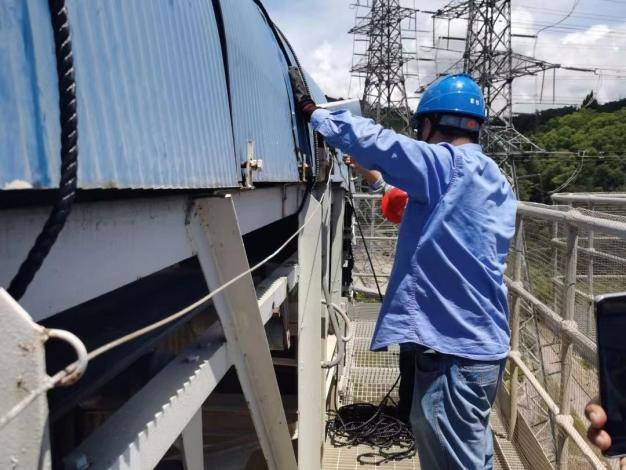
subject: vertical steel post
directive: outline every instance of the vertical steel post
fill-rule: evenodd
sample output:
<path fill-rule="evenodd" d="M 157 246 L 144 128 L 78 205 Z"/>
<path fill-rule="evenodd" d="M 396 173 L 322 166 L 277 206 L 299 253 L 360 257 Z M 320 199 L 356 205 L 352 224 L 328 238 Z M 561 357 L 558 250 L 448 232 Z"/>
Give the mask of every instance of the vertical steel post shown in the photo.
<path fill-rule="evenodd" d="M 202 408 L 200 408 L 185 428 L 181 434 L 179 444 L 181 451 L 184 470 L 193 470 L 204 469 L 204 455 L 203 438 L 202 415 Z"/>
<path fill-rule="evenodd" d="M 591 251 L 588 255 L 587 277 L 589 298 L 589 307 L 586 319 L 586 329 L 585 334 L 590 335 L 591 334 L 592 324 L 594 316 L 594 304 L 593 300 L 594 296 L 594 257 L 591 250 L 594 250 L 594 230 L 589 227 L 588 234 L 588 244 L 587 248 Z M 589 205 L 589 210 L 593 212 L 594 208 L 594 204 L 590 200 Z"/>
<path fill-rule="evenodd" d="M 250 409 L 253 421 L 269 470 L 295 470 L 297 466 L 267 339 L 258 304 L 255 288 L 251 274 L 247 274 L 212 299 L 226 338 L 228 354 L 234 365 L 245 397 Z M 205 198 L 195 201 L 190 217 L 189 228 L 192 244 L 197 255 L 209 289 L 214 290 L 249 269 L 249 265 L 232 198 L 228 196 L 221 198 Z M 316 338 L 319 343 L 319 334 Z"/>
<path fill-rule="evenodd" d="M 509 428 L 508 433 L 512 442 L 517 420 L 518 396 L 519 385 L 518 380 L 519 371 L 517 364 L 513 361 L 509 362 L 511 368 L 510 389 Z M 513 281 L 520 284 L 522 280 L 522 266 L 524 253 L 523 220 L 523 216 L 519 215 L 517 219 L 514 246 L 514 250 L 515 254 L 513 270 Z M 511 352 L 517 352 L 519 349 L 521 297 L 516 293 L 512 293 L 511 322 Z"/>
<path fill-rule="evenodd" d="M 370 209 L 370 237 L 374 237 L 376 233 L 376 226 L 375 221 L 376 217 L 377 201 L 376 199 L 370 199 L 369 202 L 371 204 Z"/>
<path fill-rule="evenodd" d="M 323 214 L 318 201 L 312 195 L 306 203 L 300 215 L 300 225 L 306 220 L 311 219 L 298 238 L 298 259 L 300 277 L 298 287 L 298 456 L 298 469 L 303 470 L 320 470 L 321 464 L 323 421 L 323 398 L 324 376 L 321 364 L 323 359 L 322 344 L 322 258 L 323 240 L 321 227 Z"/>
<path fill-rule="evenodd" d="M 567 228 L 567 242 L 565 256 L 566 261 L 562 308 L 562 317 L 565 322 L 574 322 L 575 305 L 577 264 L 578 227 L 568 223 Z M 562 330 L 560 335 L 561 339 L 560 411 L 561 415 L 569 415 L 571 408 L 571 383 L 573 355 L 573 345 L 570 340 L 568 335 Z M 557 459 L 560 469 L 565 470 L 568 466 L 568 443 L 569 439 L 567 435 L 563 435 L 559 438 Z"/>
<path fill-rule="evenodd" d="M 558 309 L 558 304 L 559 300 L 555 286 L 557 285 L 559 273 L 558 261 L 559 257 L 559 248 L 557 244 L 559 231 L 559 223 L 555 221 L 552 226 L 552 231 L 553 261 L 553 283 L 552 287 L 553 295 L 552 294 L 553 299 L 552 310 L 557 311 Z"/>

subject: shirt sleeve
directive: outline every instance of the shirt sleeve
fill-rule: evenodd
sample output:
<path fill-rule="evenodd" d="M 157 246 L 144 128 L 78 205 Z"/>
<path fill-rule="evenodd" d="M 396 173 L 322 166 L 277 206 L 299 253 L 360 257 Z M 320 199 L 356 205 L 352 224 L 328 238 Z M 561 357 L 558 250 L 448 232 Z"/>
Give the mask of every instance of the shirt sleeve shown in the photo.
<path fill-rule="evenodd" d="M 353 156 L 361 166 L 370 170 L 377 170 L 382 173 L 386 182 L 407 192 L 412 199 L 431 205 L 437 203 L 447 188 L 451 180 L 454 168 L 454 152 L 449 144 L 430 144 L 412 139 L 376 124 L 372 120 L 356 116 L 345 110 L 331 111 L 323 109 L 318 109 L 312 114 L 311 123 L 314 129 L 322 135 L 329 144 Z"/>
<path fill-rule="evenodd" d="M 377 193 L 375 194 L 381 193 L 383 194 L 389 191 L 392 187 L 392 186 L 385 182 L 385 180 L 381 177 L 380 177 L 370 186 L 369 191 L 371 193 Z"/>

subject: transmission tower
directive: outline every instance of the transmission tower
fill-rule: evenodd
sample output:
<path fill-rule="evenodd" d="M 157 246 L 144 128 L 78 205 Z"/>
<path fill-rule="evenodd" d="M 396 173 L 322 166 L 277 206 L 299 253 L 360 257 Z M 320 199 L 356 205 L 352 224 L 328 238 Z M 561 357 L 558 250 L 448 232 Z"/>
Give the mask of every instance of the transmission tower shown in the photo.
<path fill-rule="evenodd" d="M 555 69 L 560 66 L 513 52 L 512 47 L 511 14 L 511 0 L 458 0 L 450 3 L 433 14 L 435 19 L 467 19 L 467 26 L 462 68 L 473 77 L 482 88 L 486 103 L 487 121 L 483 135 L 483 147 L 492 155 L 507 157 L 516 154 L 525 154 L 542 152 L 541 148 L 517 131 L 513 127 L 512 83 L 515 78 L 537 74 L 550 69 Z"/>
<path fill-rule="evenodd" d="M 358 0 L 353 5 L 356 11 L 355 26 L 348 32 L 354 35 L 354 53 L 351 71 L 353 77 L 364 79 L 364 88 L 362 98 L 364 113 L 383 125 L 393 127 L 400 132 L 411 133 L 410 124 L 411 111 L 409 107 L 406 89 L 406 79 L 410 74 L 407 66 L 410 61 L 415 59 L 415 53 L 407 50 L 404 45 L 407 40 L 417 41 L 416 10 L 401 6 L 400 0 Z"/>

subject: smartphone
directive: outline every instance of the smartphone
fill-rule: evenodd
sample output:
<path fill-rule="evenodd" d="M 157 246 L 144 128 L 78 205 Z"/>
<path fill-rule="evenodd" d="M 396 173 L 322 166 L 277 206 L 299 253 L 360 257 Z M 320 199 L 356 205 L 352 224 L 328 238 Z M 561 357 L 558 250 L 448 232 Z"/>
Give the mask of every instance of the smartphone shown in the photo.
<path fill-rule="evenodd" d="M 608 456 L 621 456 L 626 455 L 626 293 L 602 295 L 596 298 L 595 303 L 600 395 L 601 404 L 605 410 L 608 418 L 605 429 L 612 438 L 612 446 L 603 453 Z"/>

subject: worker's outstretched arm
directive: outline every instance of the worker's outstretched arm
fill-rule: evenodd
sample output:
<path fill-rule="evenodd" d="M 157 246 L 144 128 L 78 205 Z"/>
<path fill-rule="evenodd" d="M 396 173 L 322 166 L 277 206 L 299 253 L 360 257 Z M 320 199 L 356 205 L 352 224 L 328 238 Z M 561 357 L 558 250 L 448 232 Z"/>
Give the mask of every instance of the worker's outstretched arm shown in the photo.
<path fill-rule="evenodd" d="M 380 170 L 387 182 L 407 192 L 413 198 L 426 204 L 436 204 L 450 183 L 454 163 L 451 148 L 445 145 L 433 145 L 412 139 L 376 124 L 372 120 L 352 115 L 349 111 L 330 111 L 323 109 L 316 109 L 311 116 L 311 123 L 314 129 L 322 135 L 329 144 L 354 157 L 359 164 L 368 169 Z"/>

